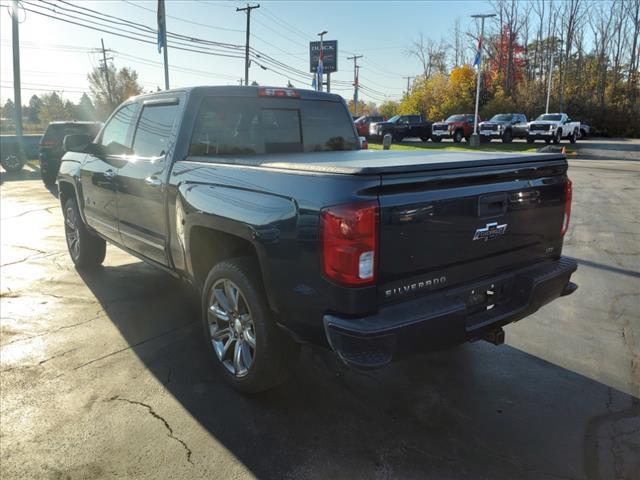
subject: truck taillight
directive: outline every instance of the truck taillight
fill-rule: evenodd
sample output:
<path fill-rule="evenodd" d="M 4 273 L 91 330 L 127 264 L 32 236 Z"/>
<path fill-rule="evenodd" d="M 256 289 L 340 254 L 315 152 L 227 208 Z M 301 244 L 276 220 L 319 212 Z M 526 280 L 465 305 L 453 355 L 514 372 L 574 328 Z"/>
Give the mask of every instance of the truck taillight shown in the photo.
<path fill-rule="evenodd" d="M 337 283 L 348 286 L 362 286 L 376 282 L 378 234 L 378 202 L 366 202 L 330 207 L 322 210 L 321 219 L 322 264 L 324 276 Z"/>
<path fill-rule="evenodd" d="M 40 142 L 41 147 L 42 146 L 55 146 L 59 144 L 56 141 L 52 140 L 44 140 Z"/>
<path fill-rule="evenodd" d="M 570 221 L 571 210 L 572 194 L 572 183 L 570 179 L 567 179 L 565 186 L 565 191 L 564 214 L 563 221 L 561 229 L 561 235 L 564 236 L 568 229 Z"/>
<path fill-rule="evenodd" d="M 278 97 L 295 98 L 299 98 L 300 96 L 299 92 L 296 90 L 288 88 L 272 88 L 260 87 L 258 90 L 258 96 L 263 97 Z"/>

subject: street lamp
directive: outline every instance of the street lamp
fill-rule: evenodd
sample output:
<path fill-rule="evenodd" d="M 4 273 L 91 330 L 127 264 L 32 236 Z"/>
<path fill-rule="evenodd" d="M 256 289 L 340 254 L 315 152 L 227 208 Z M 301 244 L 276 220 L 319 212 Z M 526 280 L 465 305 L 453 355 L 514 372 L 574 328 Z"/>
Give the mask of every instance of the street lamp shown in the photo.
<path fill-rule="evenodd" d="M 495 17 L 497 14 L 476 14 L 470 16 L 473 18 L 481 18 L 481 30 L 478 48 L 478 61 L 477 84 L 475 106 L 474 126 L 474 130 L 470 140 L 470 146 L 475 147 L 479 147 L 480 144 L 478 132 L 478 119 L 479 101 L 481 77 L 482 53 L 483 44 L 484 24 L 485 18 Z"/>
<path fill-rule="evenodd" d="M 323 87 L 323 73 L 324 65 L 322 65 L 322 69 L 318 69 L 317 72 L 318 73 L 317 86 L 318 91 L 322 91 Z M 323 36 L 329 32 L 325 30 L 317 34 L 320 38 L 320 47 L 319 58 L 318 62 L 321 63 L 320 62 L 323 57 Z"/>

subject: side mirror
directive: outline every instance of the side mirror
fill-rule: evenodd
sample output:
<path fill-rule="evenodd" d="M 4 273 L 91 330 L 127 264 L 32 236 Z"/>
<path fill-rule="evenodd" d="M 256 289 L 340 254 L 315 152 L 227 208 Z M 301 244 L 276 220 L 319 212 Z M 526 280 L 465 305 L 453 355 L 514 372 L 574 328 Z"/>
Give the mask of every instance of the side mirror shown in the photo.
<path fill-rule="evenodd" d="M 80 152 L 84 152 L 88 144 L 91 143 L 91 136 L 84 134 L 71 134 L 65 136 L 63 140 L 63 147 L 65 151 Z"/>

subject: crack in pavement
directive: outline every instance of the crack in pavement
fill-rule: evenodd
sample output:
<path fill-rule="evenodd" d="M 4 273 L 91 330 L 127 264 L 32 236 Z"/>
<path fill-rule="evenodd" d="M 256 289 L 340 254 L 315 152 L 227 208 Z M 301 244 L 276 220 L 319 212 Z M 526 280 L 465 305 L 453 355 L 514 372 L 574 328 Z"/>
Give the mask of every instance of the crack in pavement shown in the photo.
<path fill-rule="evenodd" d="M 22 259 L 0 265 L 0 267 L 5 267 L 25 262 L 35 257 L 40 258 L 45 258 L 57 255 L 59 255 L 63 252 L 54 252 L 46 254 L 37 253 L 37 252 L 22 258 Z"/>
<path fill-rule="evenodd" d="M 19 338 L 3 344 L 0 344 L 0 348 L 10 345 L 17 342 L 24 341 L 48 335 L 63 330 L 76 327 L 90 322 L 95 320 L 106 314 L 101 311 L 95 315 L 95 316 L 83 321 L 72 324 L 59 327 L 59 328 L 38 334 Z"/>
<path fill-rule="evenodd" d="M 94 363 L 105 359 L 123 352 L 137 347 L 146 343 L 157 339 L 184 328 L 192 325 L 197 322 L 193 321 L 185 325 L 171 329 L 159 334 L 136 343 L 93 359 L 88 361 L 72 369 L 74 371 L 78 370 Z"/>
<path fill-rule="evenodd" d="M 81 347 L 75 347 L 71 349 L 54 355 L 50 357 L 39 362 L 38 365 L 42 365 L 45 363 L 49 362 L 49 361 L 66 355 L 70 353 L 79 349 Z"/>
<path fill-rule="evenodd" d="M 146 408 L 149 414 L 162 422 L 164 426 L 168 433 L 167 436 L 181 444 L 184 449 L 186 453 L 186 458 L 189 464 L 194 465 L 191 459 L 192 451 L 186 443 L 180 438 L 175 436 L 172 428 L 166 419 L 161 416 L 149 405 L 145 403 L 121 397 L 117 395 L 108 399 L 111 401 L 119 401 Z"/>
<path fill-rule="evenodd" d="M 7 217 L 2 217 L 1 220 L 5 220 L 18 218 L 25 215 L 42 211 L 46 211 L 47 213 L 54 214 L 50 211 L 55 208 L 59 208 L 56 206 L 52 206 L 50 207 L 42 208 L 29 210 L 22 212 L 19 214 Z"/>

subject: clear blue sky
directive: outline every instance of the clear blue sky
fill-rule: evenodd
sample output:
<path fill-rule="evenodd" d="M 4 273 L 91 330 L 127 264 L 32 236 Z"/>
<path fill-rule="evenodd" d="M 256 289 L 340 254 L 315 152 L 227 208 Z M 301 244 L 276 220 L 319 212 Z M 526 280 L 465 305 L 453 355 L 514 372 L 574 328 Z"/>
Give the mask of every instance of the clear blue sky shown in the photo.
<path fill-rule="evenodd" d="M 420 32 L 433 39 L 450 38 L 455 18 L 459 16 L 463 30 L 473 25 L 470 14 L 491 11 L 487 1 L 434 1 L 417 2 L 383 1 L 260 1 L 261 8 L 252 11 L 251 46 L 290 66 L 305 71 L 309 71 L 308 42 L 317 39 L 316 32 L 328 29 L 325 39 L 339 41 L 339 71 L 331 79 L 349 83 L 331 88 L 349 99 L 352 94 L 353 64 L 345 58 L 354 53 L 362 54 L 360 81 L 377 92 L 362 93 L 360 98 L 380 102 L 385 98 L 398 99 L 407 85 L 402 76 L 420 74 L 420 63 L 406 54 L 407 47 Z M 55 89 L 72 101 L 77 101 L 83 90 L 88 90 L 86 75 L 98 63 L 101 56 L 96 50 L 102 37 L 117 67 L 134 67 L 146 91 L 163 85 L 162 56 L 154 45 L 142 43 L 44 17 L 28 11 L 20 11 L 21 63 L 24 104 L 32 94 Z M 166 0 L 168 31 L 214 41 L 244 45 L 246 14 L 234 10 L 245 3 L 228 1 Z M 169 48 L 169 64 L 182 70 L 170 69 L 171 87 L 178 87 L 201 84 L 236 84 L 244 73 L 244 60 L 173 50 Z M 69 0 L 74 4 L 156 28 L 156 0 L 133 0 L 87 1 Z M 7 7 L 9 0 L 0 0 L 0 37 L 0 102 L 13 97 L 11 42 L 11 20 Z M 263 84 L 285 85 L 288 79 L 253 64 L 249 78 Z M 47 7 L 63 14 L 68 5 L 50 0 L 54 5 L 41 3 L 40 11 L 53 14 Z M 309 84 L 291 75 L 294 86 L 309 88 Z M 112 22 L 113 27 L 124 28 Z"/>

